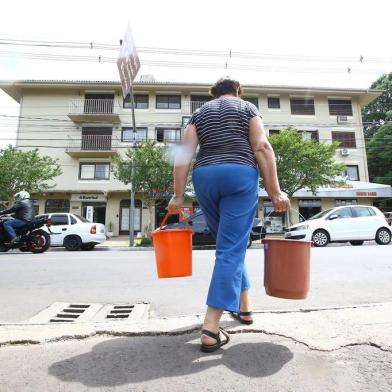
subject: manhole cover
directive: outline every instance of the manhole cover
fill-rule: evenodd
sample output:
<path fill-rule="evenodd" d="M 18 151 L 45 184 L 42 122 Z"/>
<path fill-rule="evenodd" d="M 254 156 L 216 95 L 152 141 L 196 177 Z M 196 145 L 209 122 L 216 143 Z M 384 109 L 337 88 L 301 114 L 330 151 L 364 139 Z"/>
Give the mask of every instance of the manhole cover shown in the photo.
<path fill-rule="evenodd" d="M 91 303 L 72 303 L 56 302 L 51 305 L 28 320 L 28 324 L 55 323 L 70 323 L 93 322 L 107 322 L 115 320 L 122 320 L 135 321 L 143 318 L 147 318 L 150 305 L 148 303 L 126 304 L 113 304 Z"/>

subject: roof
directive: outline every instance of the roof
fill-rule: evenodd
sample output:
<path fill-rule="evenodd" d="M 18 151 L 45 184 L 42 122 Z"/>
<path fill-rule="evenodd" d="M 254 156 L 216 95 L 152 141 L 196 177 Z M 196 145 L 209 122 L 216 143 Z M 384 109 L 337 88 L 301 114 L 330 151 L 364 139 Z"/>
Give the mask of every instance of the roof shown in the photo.
<path fill-rule="evenodd" d="M 361 106 L 365 106 L 383 93 L 383 90 L 375 89 L 362 89 L 331 87 L 301 86 L 244 84 L 242 86 L 246 92 L 253 92 L 298 93 L 304 94 L 315 93 L 348 95 L 359 96 L 359 102 Z M 56 88 L 95 87 L 114 87 L 120 91 L 121 86 L 119 81 L 98 81 L 76 80 L 6 80 L 0 82 L 0 88 L 4 91 L 16 101 L 20 102 L 23 88 Z M 211 85 L 210 83 L 169 82 L 161 81 L 157 81 L 143 82 L 137 81 L 133 83 L 135 87 L 141 87 L 153 89 L 166 86 L 170 88 L 176 87 L 203 91 L 208 90 Z"/>

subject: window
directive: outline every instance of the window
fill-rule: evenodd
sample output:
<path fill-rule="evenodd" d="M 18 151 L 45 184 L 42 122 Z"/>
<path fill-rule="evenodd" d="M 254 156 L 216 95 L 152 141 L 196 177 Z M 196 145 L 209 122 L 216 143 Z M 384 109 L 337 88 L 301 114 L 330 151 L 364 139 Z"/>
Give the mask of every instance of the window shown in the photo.
<path fill-rule="evenodd" d="M 353 181 L 359 181 L 359 175 L 358 166 L 356 165 L 348 165 L 344 171 L 342 172 L 342 176 L 348 178 L 348 180 Z"/>
<path fill-rule="evenodd" d="M 332 115 L 352 116 L 353 115 L 352 110 L 352 105 L 351 100 L 337 99 L 328 99 L 329 112 L 331 116 Z"/>
<path fill-rule="evenodd" d="M 149 105 L 149 96 L 147 95 L 136 94 L 135 96 L 134 94 L 134 101 L 135 109 L 148 109 Z M 131 99 L 129 93 L 124 100 L 123 103 L 123 107 L 126 108 L 132 108 Z"/>
<path fill-rule="evenodd" d="M 192 116 L 182 116 L 182 127 L 186 127 L 188 124 L 191 117 Z"/>
<path fill-rule="evenodd" d="M 336 141 L 340 142 L 340 143 L 339 147 L 344 148 L 356 148 L 355 132 L 332 132 L 332 141 Z"/>
<path fill-rule="evenodd" d="M 306 131 L 301 130 L 297 131 L 302 135 L 303 140 L 308 141 L 308 140 L 319 141 L 319 135 L 317 130 L 313 131 Z"/>
<path fill-rule="evenodd" d="M 108 163 L 80 163 L 79 179 L 84 180 L 109 180 L 110 164 Z"/>
<path fill-rule="evenodd" d="M 369 217 L 374 216 L 377 214 L 371 208 L 365 207 L 357 207 L 353 208 L 354 212 L 354 215 L 357 217 Z"/>
<path fill-rule="evenodd" d="M 276 135 L 280 133 L 280 130 L 276 129 L 270 129 L 269 132 L 269 136 Z"/>
<path fill-rule="evenodd" d="M 67 225 L 69 224 L 68 217 L 67 215 L 60 215 L 55 214 L 51 215 L 51 221 L 53 226 L 62 225 Z"/>
<path fill-rule="evenodd" d="M 76 218 L 74 218 L 71 214 L 70 217 L 71 225 L 77 224 L 77 222 Z"/>
<path fill-rule="evenodd" d="M 141 141 L 146 141 L 147 139 L 147 128 L 143 127 L 137 127 L 136 130 L 136 135 L 134 134 L 132 126 L 131 128 L 122 128 L 122 132 L 121 139 L 122 142 Z"/>
<path fill-rule="evenodd" d="M 156 140 L 159 142 L 176 142 L 181 141 L 181 129 L 179 128 L 170 129 L 162 128 L 157 128 L 156 131 Z"/>
<path fill-rule="evenodd" d="M 157 95 L 156 98 L 156 108 L 159 109 L 181 109 L 181 96 L 179 95 Z"/>
<path fill-rule="evenodd" d="M 70 201 L 65 199 L 47 199 L 45 203 L 45 213 L 64 212 L 69 212 L 70 206 Z"/>
<path fill-rule="evenodd" d="M 268 108 L 271 109 L 280 109 L 280 98 L 278 97 L 269 97 L 267 98 L 268 102 Z"/>
<path fill-rule="evenodd" d="M 347 207 L 348 208 L 343 208 L 338 210 L 331 215 L 336 215 L 340 218 L 346 219 L 347 218 L 352 218 L 352 213 L 351 208 Z"/>
<path fill-rule="evenodd" d="M 335 205 L 338 206 L 351 205 L 355 205 L 357 204 L 357 200 L 355 199 L 336 199 L 335 201 Z"/>
<path fill-rule="evenodd" d="M 253 104 L 258 108 L 259 107 L 258 102 L 258 97 L 248 97 L 244 96 L 246 97 L 242 97 L 242 99 Z"/>
<path fill-rule="evenodd" d="M 36 199 L 32 199 L 33 202 L 34 214 L 37 215 L 39 214 L 39 201 Z"/>
<path fill-rule="evenodd" d="M 313 98 L 291 98 L 290 100 L 291 110 L 291 114 L 294 115 L 314 115 L 315 113 L 314 100 Z"/>
<path fill-rule="evenodd" d="M 321 212 L 321 199 L 300 199 L 298 203 L 299 203 L 299 213 L 300 221 L 303 221 L 308 219 Z"/>

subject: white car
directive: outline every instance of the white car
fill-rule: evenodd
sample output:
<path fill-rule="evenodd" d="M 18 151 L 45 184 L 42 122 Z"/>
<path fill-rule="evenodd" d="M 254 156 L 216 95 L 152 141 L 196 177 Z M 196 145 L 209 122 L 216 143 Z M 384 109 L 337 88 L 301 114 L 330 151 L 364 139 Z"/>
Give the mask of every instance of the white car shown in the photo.
<path fill-rule="evenodd" d="M 374 206 L 351 205 L 333 208 L 321 212 L 315 215 L 308 220 L 292 226 L 288 228 L 285 234 L 285 238 L 290 239 L 299 239 L 313 241 L 314 245 L 318 247 L 326 246 L 330 242 L 349 242 L 353 245 L 362 245 L 365 240 L 374 240 L 381 245 L 386 245 L 390 243 L 391 239 L 391 230 L 382 212 Z"/>
<path fill-rule="evenodd" d="M 51 246 L 64 246 L 68 251 L 87 250 L 92 250 L 96 244 L 102 243 L 106 240 L 105 227 L 103 224 L 91 222 L 84 218 L 78 215 L 69 213 L 51 213 L 40 215 L 41 216 L 47 216 L 50 221 L 50 232 L 48 228 L 44 228 L 50 234 L 51 240 Z"/>

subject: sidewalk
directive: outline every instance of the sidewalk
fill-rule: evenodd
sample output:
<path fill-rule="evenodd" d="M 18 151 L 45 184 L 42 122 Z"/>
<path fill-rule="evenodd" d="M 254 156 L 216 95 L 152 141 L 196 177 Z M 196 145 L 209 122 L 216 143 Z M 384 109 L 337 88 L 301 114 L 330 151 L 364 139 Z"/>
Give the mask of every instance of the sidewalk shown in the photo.
<path fill-rule="evenodd" d="M 213 354 L 204 354 L 199 351 L 198 342 L 200 324 L 203 316 L 198 315 L 159 319 L 141 318 L 132 322 L 89 323 L 32 325 L 6 324 L 0 325 L 0 363 L 1 392 L 58 391 L 223 391 L 356 391 L 391 391 L 392 384 L 392 303 L 385 303 L 343 308 L 261 312 L 255 314 L 255 323 L 249 327 L 241 325 L 225 314 L 222 325 L 230 332 L 231 342 Z"/>

